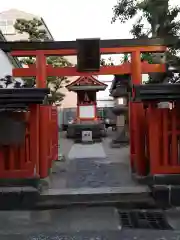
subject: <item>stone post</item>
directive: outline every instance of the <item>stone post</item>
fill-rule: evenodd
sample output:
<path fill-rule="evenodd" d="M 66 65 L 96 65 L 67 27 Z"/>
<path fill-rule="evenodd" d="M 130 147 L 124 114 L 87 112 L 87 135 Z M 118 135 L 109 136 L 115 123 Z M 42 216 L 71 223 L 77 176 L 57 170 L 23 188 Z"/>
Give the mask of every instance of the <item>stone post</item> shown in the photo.
<path fill-rule="evenodd" d="M 116 120 L 116 134 L 115 139 L 112 140 L 112 147 L 120 147 L 123 145 L 124 145 L 128 144 L 129 140 L 128 135 L 128 127 L 127 118 L 128 108 L 127 103 L 128 105 L 127 98 L 125 97 L 121 98 L 117 98 L 116 104 L 117 102 L 116 109 L 115 111 L 114 109 L 114 113 L 117 115 Z"/>
<path fill-rule="evenodd" d="M 128 132 L 128 109 L 129 89 L 129 84 L 131 80 L 131 76 L 128 74 L 125 74 L 121 75 L 115 75 L 114 82 L 111 89 L 111 95 L 114 97 L 115 101 L 115 105 L 112 111 L 117 116 L 116 121 L 116 135 L 114 139 L 113 138 L 111 147 L 119 147 L 123 145 L 127 145 L 129 143 Z"/>

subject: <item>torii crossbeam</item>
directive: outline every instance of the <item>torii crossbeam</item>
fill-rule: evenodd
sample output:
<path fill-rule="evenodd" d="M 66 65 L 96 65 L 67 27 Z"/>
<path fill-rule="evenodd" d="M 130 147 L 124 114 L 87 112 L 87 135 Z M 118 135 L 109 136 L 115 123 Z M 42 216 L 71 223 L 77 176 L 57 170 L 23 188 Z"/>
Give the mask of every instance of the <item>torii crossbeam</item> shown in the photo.
<path fill-rule="evenodd" d="M 52 56 L 56 55 L 60 56 L 77 55 L 77 45 L 76 41 L 57 41 L 37 42 L 19 41 L 14 42 L 0 42 L 0 49 L 5 52 L 9 52 L 13 57 L 37 56 L 37 65 L 40 59 L 40 62 L 45 61 L 46 56 Z M 100 54 L 112 54 L 129 53 L 138 52 L 139 54 L 143 52 L 165 52 L 167 47 L 176 43 L 169 39 L 151 38 L 153 39 L 128 39 L 100 40 Z M 46 65 L 46 72 L 47 76 L 83 76 L 100 75 L 123 74 L 127 74 L 131 72 L 131 63 L 127 63 L 116 66 L 104 66 L 99 69 L 101 70 L 97 72 L 81 73 L 77 71 L 76 67 L 72 67 L 54 68 L 50 65 Z M 19 68 L 13 69 L 13 77 L 28 77 L 37 75 L 36 67 L 32 65 L 30 68 Z M 142 73 L 161 72 L 165 71 L 164 65 L 154 64 L 149 64 L 144 61 L 141 65 Z"/>

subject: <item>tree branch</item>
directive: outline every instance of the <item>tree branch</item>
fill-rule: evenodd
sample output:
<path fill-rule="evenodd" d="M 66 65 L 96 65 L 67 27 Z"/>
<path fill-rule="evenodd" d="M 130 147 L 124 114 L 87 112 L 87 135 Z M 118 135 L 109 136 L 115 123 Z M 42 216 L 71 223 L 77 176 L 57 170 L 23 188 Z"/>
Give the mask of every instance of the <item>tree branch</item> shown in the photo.
<path fill-rule="evenodd" d="M 21 34 L 25 33 L 28 34 L 28 40 L 31 41 L 45 41 L 49 39 L 46 30 L 39 28 L 44 24 L 38 19 L 34 18 L 31 20 L 21 19 L 17 19 L 14 26 L 17 31 Z M 52 101 L 56 101 L 52 103 L 54 103 L 57 101 L 62 101 L 65 95 L 59 92 L 58 93 L 59 89 L 63 87 L 63 84 L 68 82 L 68 79 L 65 77 L 60 78 L 58 77 L 48 77 L 47 80 L 47 85 L 48 87 L 53 85 L 53 89 L 54 90 L 50 89 L 51 93 L 51 95 L 49 98 L 50 104 Z M 72 66 L 72 65 L 68 60 L 61 56 L 51 56 L 47 57 L 47 63 L 50 64 L 54 67 L 65 67 Z M 32 57 L 20 58 L 20 62 L 27 65 L 36 63 L 36 58 Z M 27 84 L 32 84 L 34 87 L 35 83 L 34 78 L 30 79 L 25 77 L 25 81 L 27 81 Z"/>

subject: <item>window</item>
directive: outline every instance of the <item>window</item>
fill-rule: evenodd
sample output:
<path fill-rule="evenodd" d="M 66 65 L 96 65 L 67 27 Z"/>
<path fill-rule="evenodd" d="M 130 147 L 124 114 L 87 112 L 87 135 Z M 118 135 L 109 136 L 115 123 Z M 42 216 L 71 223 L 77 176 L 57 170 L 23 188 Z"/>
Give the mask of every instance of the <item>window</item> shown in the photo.
<path fill-rule="evenodd" d="M 119 105 L 123 105 L 124 103 L 124 98 L 118 98 L 117 101 L 118 106 Z"/>
<path fill-rule="evenodd" d="M 4 35 L 13 34 L 15 34 L 14 21 L 12 20 L 0 20 L 0 29 Z"/>

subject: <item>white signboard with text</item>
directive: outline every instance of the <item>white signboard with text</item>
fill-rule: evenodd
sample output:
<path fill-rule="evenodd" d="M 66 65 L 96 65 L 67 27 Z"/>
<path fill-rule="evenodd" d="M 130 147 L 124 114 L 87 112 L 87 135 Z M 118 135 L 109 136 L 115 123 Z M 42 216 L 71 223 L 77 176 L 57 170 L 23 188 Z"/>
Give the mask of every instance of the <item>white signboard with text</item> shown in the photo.
<path fill-rule="evenodd" d="M 90 105 L 86 106 L 80 106 L 79 109 L 79 118 L 94 118 L 95 116 L 95 114 L 94 105 Z"/>

